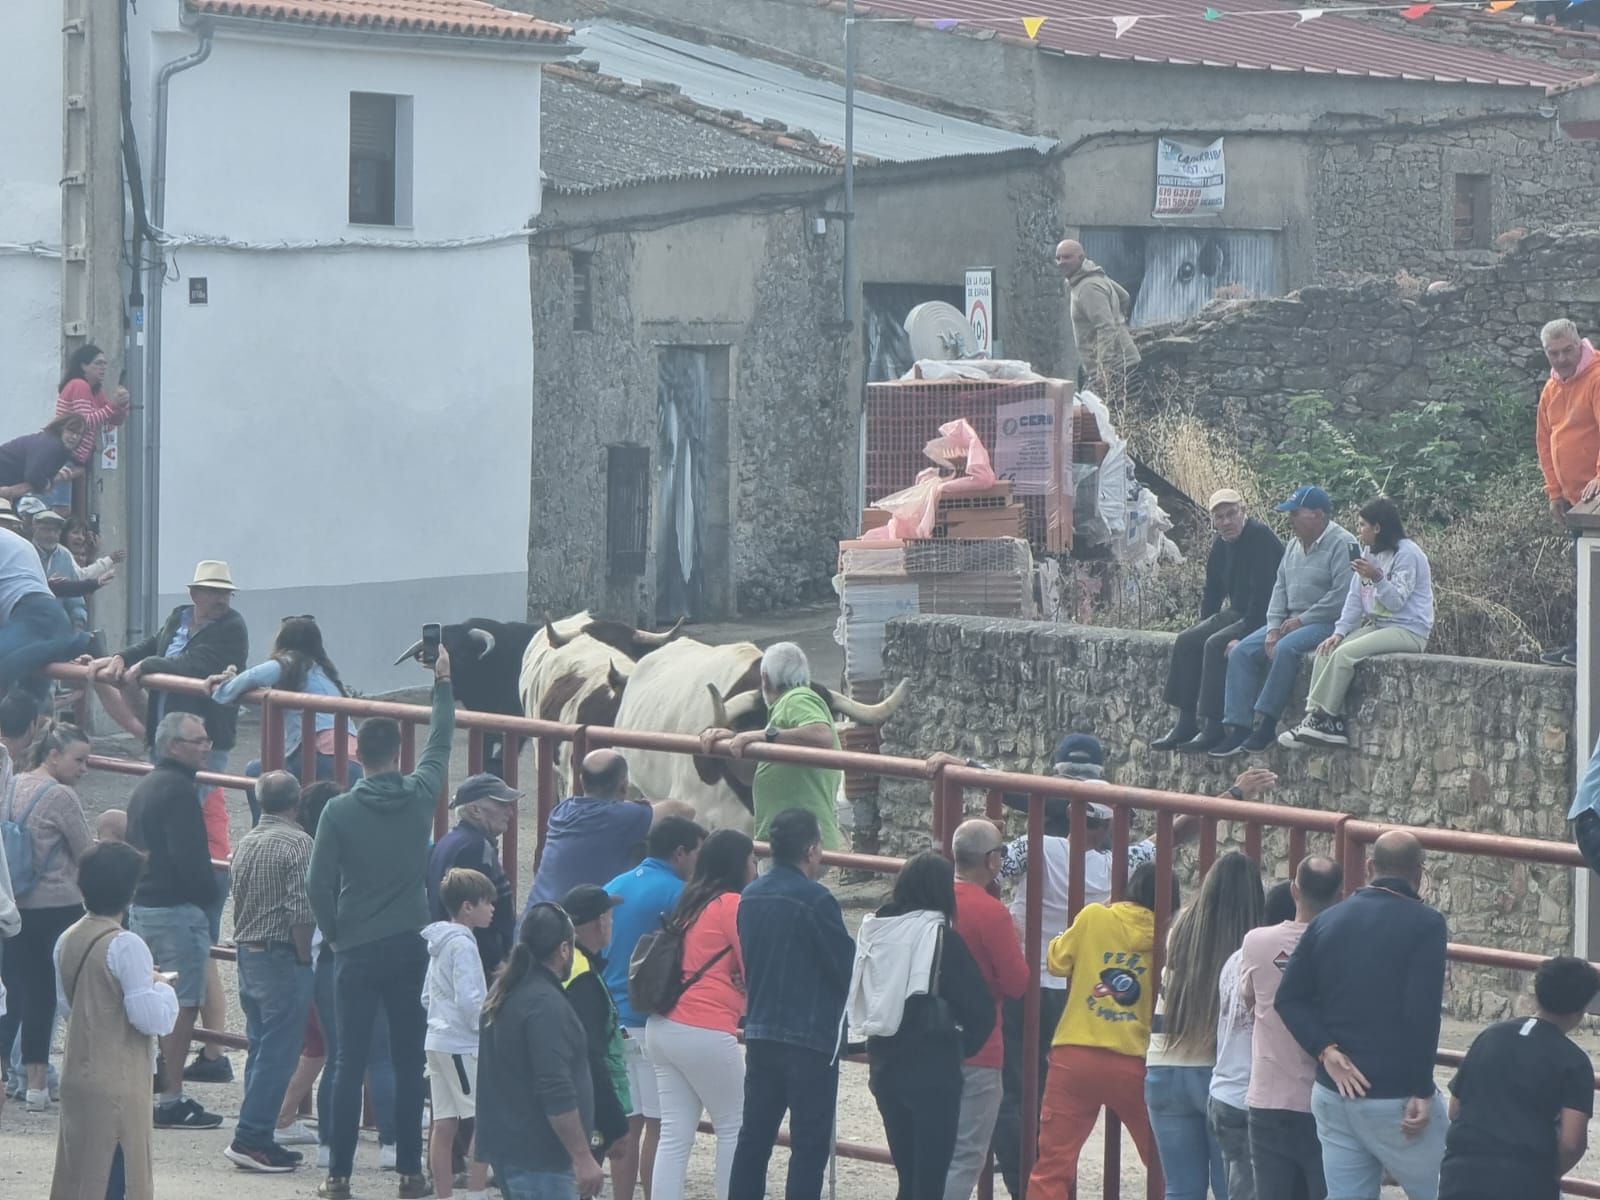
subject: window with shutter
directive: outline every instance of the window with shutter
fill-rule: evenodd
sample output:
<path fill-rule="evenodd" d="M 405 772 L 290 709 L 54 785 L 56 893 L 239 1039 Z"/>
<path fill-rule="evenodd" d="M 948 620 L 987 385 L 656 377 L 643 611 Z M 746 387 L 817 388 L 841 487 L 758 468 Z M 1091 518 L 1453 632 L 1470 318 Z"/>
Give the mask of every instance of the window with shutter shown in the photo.
<path fill-rule="evenodd" d="M 397 114 L 399 97 L 381 94 L 350 93 L 350 140 L 349 219 L 351 224 L 392 225 L 397 224 Z"/>

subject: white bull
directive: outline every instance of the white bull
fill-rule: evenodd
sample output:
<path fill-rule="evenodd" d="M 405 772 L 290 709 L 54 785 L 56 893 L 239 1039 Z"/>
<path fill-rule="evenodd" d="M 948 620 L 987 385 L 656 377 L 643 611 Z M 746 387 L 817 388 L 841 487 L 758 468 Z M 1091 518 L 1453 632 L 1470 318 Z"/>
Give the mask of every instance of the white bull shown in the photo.
<path fill-rule="evenodd" d="M 739 730 L 765 728 L 768 710 L 761 697 L 759 677 L 762 649 L 749 642 L 712 645 L 682 638 L 650 654 L 633 667 L 614 724 L 623 729 L 695 735 L 716 724 Z M 632 786 L 651 800 L 671 798 L 689 802 L 706 828 L 734 827 L 748 832 L 753 827 L 751 790 L 756 762 L 631 749 L 626 751 Z M 865 705 L 813 684 L 835 712 L 860 723 L 880 724 L 899 706 L 904 694 L 904 684 L 878 705 Z"/>

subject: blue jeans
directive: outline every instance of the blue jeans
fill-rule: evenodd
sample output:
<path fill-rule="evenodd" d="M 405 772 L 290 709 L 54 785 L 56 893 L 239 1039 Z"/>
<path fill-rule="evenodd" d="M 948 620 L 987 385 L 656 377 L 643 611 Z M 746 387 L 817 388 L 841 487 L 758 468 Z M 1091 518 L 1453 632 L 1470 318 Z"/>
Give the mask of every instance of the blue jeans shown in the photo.
<path fill-rule="evenodd" d="M 1278 720 L 1286 708 L 1295 684 L 1302 657 L 1310 653 L 1334 631 L 1332 623 L 1315 623 L 1302 626 L 1278 640 L 1271 660 L 1265 653 L 1266 627 L 1259 629 L 1242 639 L 1229 656 L 1226 674 L 1224 709 L 1224 722 L 1238 726 L 1251 726 L 1255 713 Z"/>
<path fill-rule="evenodd" d="M 335 779 L 334 769 L 335 763 L 333 756 L 319 752 L 316 756 L 316 781 L 330 781 Z M 286 753 L 285 768 L 298 779 L 302 779 L 303 766 L 299 749 L 297 746 L 294 751 Z M 361 765 L 352 758 L 347 761 L 347 775 L 346 786 L 352 786 L 364 776 Z M 252 827 L 259 823 L 260 811 L 255 793 L 252 789 L 247 795 L 252 817 Z M 251 778 L 259 778 L 263 772 L 260 759 L 252 759 L 246 765 L 244 774 Z"/>
<path fill-rule="evenodd" d="M 420 999 L 430 959 L 426 944 L 419 932 L 407 932 L 336 952 L 334 975 L 335 1007 L 339 1027 L 347 1033 L 371 1028 L 380 1010 L 388 1017 L 390 1050 L 395 1074 L 394 1122 L 397 1172 L 404 1175 L 421 1174 L 421 1123 L 424 1107 L 424 1044 L 428 1017 Z M 350 1176 L 358 1134 L 364 1080 L 371 1045 L 359 1036 L 344 1036 L 339 1041 L 333 1100 L 333 1128 L 330 1146 L 330 1176 Z"/>
<path fill-rule="evenodd" d="M 1144 1093 L 1165 1179 L 1165 1200 L 1205 1200 L 1208 1183 L 1214 1200 L 1229 1200 L 1226 1170 L 1220 1149 L 1209 1131 L 1207 1116 L 1211 1067 L 1186 1066 L 1148 1066 Z"/>
<path fill-rule="evenodd" d="M 1436 1200 L 1448 1122 L 1444 1099 L 1437 1090 L 1432 1098 L 1432 1117 L 1420 1135 L 1408 1138 L 1401 1129 L 1405 1098 L 1347 1100 L 1318 1082 L 1312 1090 L 1312 1108 L 1321 1145 L 1328 1200 L 1378 1200 L 1385 1169 L 1412 1200 Z"/>
<path fill-rule="evenodd" d="M 320 1144 L 331 1146 L 334 1104 L 334 1083 L 338 1058 L 339 1032 L 334 993 L 335 953 L 323 944 L 318 955 L 315 970 L 315 1004 L 324 1039 L 326 1059 L 319 1081 L 316 1098 Z M 389 1049 L 388 1023 L 380 1009 L 371 1031 L 367 1072 L 380 1144 L 394 1145 L 395 1075 Z"/>
<path fill-rule="evenodd" d="M 787 1043 L 754 1038 L 747 1043 L 743 1120 L 733 1161 L 730 1196 L 755 1197 L 765 1195 L 769 1161 L 784 1114 L 788 1112 L 792 1145 L 784 1194 L 790 1200 L 819 1197 L 831 1149 L 840 1068 L 830 1054 Z"/>
<path fill-rule="evenodd" d="M 75 630 L 60 602 L 52 595 L 35 593 L 23 596 L 13 607 L 10 616 L 0 627 L 0 693 L 7 691 L 20 680 L 37 672 L 50 663 L 68 661 L 87 650 L 89 633 Z"/>
<path fill-rule="evenodd" d="M 249 1048 L 244 1077 L 244 1091 L 235 1138 L 240 1145 L 265 1149 L 274 1146 L 274 1130 L 286 1089 L 297 1065 L 313 993 L 314 974 L 310 965 L 297 962 L 293 946 L 277 942 L 261 949 L 239 944 L 236 955 L 241 1006 L 244 1011 Z"/>
<path fill-rule="evenodd" d="M 492 1164 L 506 1200 L 577 1200 L 575 1177 L 570 1169 L 562 1171 L 540 1171 L 500 1164 Z"/>

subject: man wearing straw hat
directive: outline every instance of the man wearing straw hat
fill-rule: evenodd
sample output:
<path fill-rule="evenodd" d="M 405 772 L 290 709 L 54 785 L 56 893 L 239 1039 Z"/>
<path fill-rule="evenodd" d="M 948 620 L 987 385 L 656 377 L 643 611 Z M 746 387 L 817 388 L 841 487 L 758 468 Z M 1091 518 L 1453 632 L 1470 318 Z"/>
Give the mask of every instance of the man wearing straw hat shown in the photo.
<path fill-rule="evenodd" d="M 226 561 L 206 560 L 199 563 L 189 587 L 191 603 L 174 608 L 160 632 L 114 655 L 89 662 L 96 690 L 108 714 L 131 734 L 146 739 L 165 713 L 190 712 L 202 718 L 211 743 L 205 769 L 222 771 L 236 739 L 236 708 L 215 703 L 207 696 L 181 693 L 146 692 L 141 680 L 148 674 L 171 674 L 201 679 L 243 666 L 248 660 L 248 631 L 244 620 L 230 605 L 236 589 Z"/>

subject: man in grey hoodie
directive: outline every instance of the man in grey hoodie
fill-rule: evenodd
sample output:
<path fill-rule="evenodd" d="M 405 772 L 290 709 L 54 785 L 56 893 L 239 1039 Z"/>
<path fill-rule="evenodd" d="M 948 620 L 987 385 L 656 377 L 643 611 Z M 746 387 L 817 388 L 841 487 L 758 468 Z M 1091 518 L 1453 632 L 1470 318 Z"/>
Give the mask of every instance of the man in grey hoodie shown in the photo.
<path fill-rule="evenodd" d="M 1132 305 L 1127 291 L 1086 255 L 1080 243 L 1069 239 L 1056 245 L 1055 262 L 1070 291 L 1070 315 L 1079 356 L 1090 385 L 1103 396 L 1115 388 L 1131 391 L 1131 377 L 1142 359 L 1127 324 Z"/>

